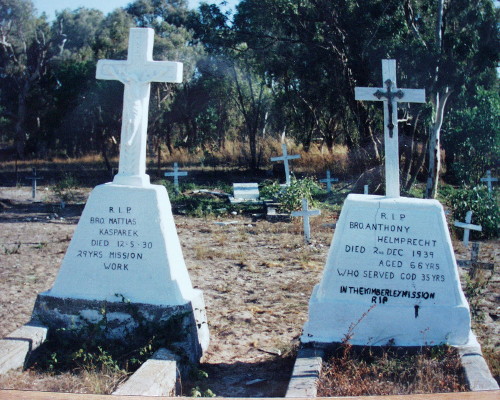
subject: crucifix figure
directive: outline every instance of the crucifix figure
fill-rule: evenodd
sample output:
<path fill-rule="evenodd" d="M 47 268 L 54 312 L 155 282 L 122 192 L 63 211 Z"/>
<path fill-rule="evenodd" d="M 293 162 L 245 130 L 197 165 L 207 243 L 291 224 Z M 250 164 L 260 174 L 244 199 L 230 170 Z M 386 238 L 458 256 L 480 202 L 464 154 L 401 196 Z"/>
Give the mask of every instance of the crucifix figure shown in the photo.
<path fill-rule="evenodd" d="M 136 186 L 144 186 L 149 184 L 149 177 L 146 173 L 146 147 L 150 86 L 150 82 L 163 82 L 182 83 L 183 63 L 167 61 L 152 61 L 154 30 L 149 28 L 132 28 L 130 31 L 127 60 L 99 60 L 97 66 L 96 79 L 117 80 L 124 84 L 124 98 L 121 133 L 119 169 L 112 183 Z"/>
<path fill-rule="evenodd" d="M 464 230 L 463 242 L 466 247 L 468 246 L 469 240 L 470 230 L 481 231 L 482 231 L 482 226 L 478 225 L 471 224 L 473 211 L 467 211 L 466 215 L 465 222 L 456 221 L 454 222 L 454 226 L 461 228 L 465 229 Z"/>
<path fill-rule="evenodd" d="M 283 156 L 279 157 L 273 157 L 269 160 L 274 161 L 283 161 L 284 163 L 285 174 L 286 182 L 286 186 L 290 186 L 291 184 L 290 172 L 288 160 L 296 159 L 300 158 L 300 155 L 288 155 L 287 151 L 287 147 L 286 143 L 282 143 L 282 148 Z"/>
<path fill-rule="evenodd" d="M 425 89 L 398 89 L 396 83 L 396 60 L 382 60 L 382 76 L 385 87 L 381 88 L 363 87 L 355 87 L 355 99 L 367 101 L 384 101 L 384 127 L 385 161 L 386 197 L 400 197 L 399 171 L 399 156 L 398 133 L 397 102 L 408 102 L 425 103 Z"/>
<path fill-rule="evenodd" d="M 176 191 L 180 190 L 179 189 L 179 177 L 182 176 L 186 176 L 189 174 L 185 171 L 179 171 L 178 164 L 176 161 L 174 164 L 173 172 L 166 172 L 164 175 L 164 176 L 169 177 L 173 176 L 174 178 L 174 186 Z"/>
<path fill-rule="evenodd" d="M 304 237 L 306 242 L 309 243 L 311 239 L 310 227 L 310 223 L 309 218 L 312 216 L 316 216 L 321 214 L 321 210 L 308 210 L 308 201 L 305 197 L 302 200 L 302 211 L 292 211 L 291 216 L 299 217 L 303 217 Z"/>

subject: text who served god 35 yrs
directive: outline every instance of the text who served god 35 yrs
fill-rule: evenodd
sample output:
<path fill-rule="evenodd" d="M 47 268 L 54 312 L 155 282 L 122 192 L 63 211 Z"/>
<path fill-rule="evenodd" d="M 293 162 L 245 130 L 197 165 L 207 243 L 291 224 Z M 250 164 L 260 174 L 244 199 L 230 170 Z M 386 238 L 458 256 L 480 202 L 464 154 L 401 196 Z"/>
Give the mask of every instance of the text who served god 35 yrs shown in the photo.
<path fill-rule="evenodd" d="M 94 216 L 90 217 L 89 221 L 91 225 L 96 227 L 96 237 L 91 239 L 89 244 L 90 248 L 77 250 L 77 257 L 102 260 L 102 265 L 105 270 L 122 271 L 128 271 L 131 266 L 130 261 L 142 260 L 146 251 L 153 249 L 153 242 L 149 241 L 141 240 L 141 236 L 137 226 L 137 220 L 133 216 L 133 211 L 132 207 L 122 207 L 108 206 L 108 216 Z"/>
<path fill-rule="evenodd" d="M 347 267 L 339 266 L 336 270 L 340 283 L 353 283 L 357 281 L 365 286 L 340 285 L 340 293 L 361 296 L 371 296 L 371 302 L 385 304 L 392 298 L 432 300 L 437 294 L 433 292 L 416 290 L 417 286 L 430 284 L 435 289 L 446 281 L 446 277 L 442 267 L 441 246 L 440 240 L 433 238 L 433 232 L 415 228 L 415 223 L 409 222 L 408 213 L 379 212 L 375 223 L 362 221 L 354 219 L 348 222 L 346 227 L 345 238 L 342 242 L 341 255 L 342 263 Z M 381 284 L 372 287 L 375 282 Z"/>

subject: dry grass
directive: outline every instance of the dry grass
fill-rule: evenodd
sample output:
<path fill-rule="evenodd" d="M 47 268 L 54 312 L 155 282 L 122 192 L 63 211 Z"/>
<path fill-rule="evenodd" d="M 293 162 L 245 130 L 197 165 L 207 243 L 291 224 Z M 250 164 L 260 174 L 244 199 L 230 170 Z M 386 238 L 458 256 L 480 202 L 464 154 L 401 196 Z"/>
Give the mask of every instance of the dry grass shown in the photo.
<path fill-rule="evenodd" d="M 117 389 L 120 384 L 125 381 L 128 375 L 122 372 L 108 371 L 93 371 L 84 369 L 79 371 L 66 372 L 57 374 L 53 373 L 39 372 L 32 370 L 22 371 L 16 370 L 0 376 L 0 388 L 4 389 L 21 390 L 36 390 L 54 392 L 103 394 L 110 394 Z"/>
<path fill-rule="evenodd" d="M 328 361 L 324 369 L 318 390 L 318 396 L 352 396 L 433 393 L 454 392 L 468 391 L 457 350 L 453 348 L 444 346 L 422 348 L 415 352 L 398 348 L 374 349 L 370 348 L 354 349 L 350 344 L 343 344 Z"/>

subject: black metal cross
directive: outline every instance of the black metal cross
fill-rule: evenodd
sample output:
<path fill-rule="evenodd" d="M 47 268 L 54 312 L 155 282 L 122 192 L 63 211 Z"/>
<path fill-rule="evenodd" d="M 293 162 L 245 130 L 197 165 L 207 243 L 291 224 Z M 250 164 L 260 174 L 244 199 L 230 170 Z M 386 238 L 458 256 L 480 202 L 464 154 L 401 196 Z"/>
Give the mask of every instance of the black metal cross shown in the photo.
<path fill-rule="evenodd" d="M 393 111 L 393 99 L 395 98 L 402 99 L 405 93 L 401 90 L 397 90 L 396 92 L 392 92 L 391 89 L 394 83 L 389 79 L 384 82 L 387 88 L 387 92 L 384 92 L 379 89 L 373 95 L 379 99 L 383 97 L 388 98 L 388 103 L 389 123 L 387 126 L 389 129 L 389 135 L 392 139 L 393 135 L 394 124 L 392 123 L 393 119 L 392 117 Z"/>

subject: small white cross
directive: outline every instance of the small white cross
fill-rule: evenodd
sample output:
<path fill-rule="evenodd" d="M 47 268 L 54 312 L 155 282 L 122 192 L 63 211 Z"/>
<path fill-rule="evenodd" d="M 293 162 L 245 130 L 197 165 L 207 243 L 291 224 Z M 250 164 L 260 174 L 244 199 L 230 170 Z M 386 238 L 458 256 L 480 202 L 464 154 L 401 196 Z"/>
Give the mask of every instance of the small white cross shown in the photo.
<path fill-rule="evenodd" d="M 32 180 L 32 198 L 34 199 L 36 198 L 37 182 L 38 179 L 44 179 L 43 177 L 39 176 L 37 176 L 36 168 L 34 166 L 32 169 L 33 176 L 29 177 L 26 177 L 26 179 L 28 179 Z"/>
<path fill-rule="evenodd" d="M 286 186 L 290 186 L 291 182 L 290 176 L 290 172 L 288 160 L 297 159 L 301 157 L 300 155 L 288 155 L 287 151 L 287 147 L 285 143 L 284 144 L 283 142 L 282 147 L 283 156 L 279 157 L 273 157 L 269 160 L 274 161 L 283 161 L 284 163 L 286 182 Z"/>
<path fill-rule="evenodd" d="M 302 198 L 302 211 L 295 211 L 291 213 L 292 216 L 297 217 L 303 217 L 304 235 L 305 241 L 309 243 L 311 238 L 309 216 L 316 216 L 321 214 L 321 210 L 308 210 L 308 202 L 306 198 Z"/>
<path fill-rule="evenodd" d="M 400 197 L 399 164 L 398 126 L 397 109 L 397 102 L 408 102 L 425 103 L 425 89 L 398 89 L 396 83 L 396 60 L 382 60 L 382 76 L 383 82 L 386 87 L 381 88 L 365 87 L 355 87 L 355 99 L 367 101 L 384 101 L 384 127 L 385 161 L 386 197 Z"/>
<path fill-rule="evenodd" d="M 182 176 L 186 176 L 189 174 L 185 171 L 179 171 L 178 164 L 177 162 L 174 163 L 173 172 L 166 172 L 164 175 L 164 176 L 169 177 L 173 176 L 174 178 L 174 186 L 177 191 L 178 191 L 179 185 L 179 177 Z"/>
<path fill-rule="evenodd" d="M 483 182 L 487 182 L 488 190 L 489 193 L 493 192 L 492 191 L 492 182 L 497 182 L 498 180 L 497 178 L 493 178 L 491 174 L 491 170 L 487 170 L 485 178 L 481 178 L 482 183 Z"/>
<path fill-rule="evenodd" d="M 327 188 L 327 192 L 329 193 L 333 190 L 331 188 L 331 184 L 332 182 L 336 182 L 339 180 L 336 178 L 331 178 L 330 170 L 327 170 L 326 173 L 326 179 L 321 179 L 320 182 L 326 183 Z"/>
<path fill-rule="evenodd" d="M 96 79 L 117 80 L 125 85 L 124 94 L 120 149 L 119 170 L 113 181 L 116 184 L 139 186 L 149 185 L 149 177 L 146 173 L 146 150 L 148 115 L 151 82 L 163 82 L 182 83 L 183 63 L 167 61 L 152 61 L 154 30 L 149 28 L 132 28 L 130 31 L 127 60 L 99 60 L 97 66 Z"/>
<path fill-rule="evenodd" d="M 473 211 L 468 211 L 466 214 L 465 223 L 457 221 L 454 222 L 454 226 L 461 228 L 465 229 L 464 230 L 463 242 L 466 247 L 467 245 L 468 247 L 470 230 L 481 231 L 482 231 L 482 226 L 478 225 L 471 224 L 472 216 Z"/>

